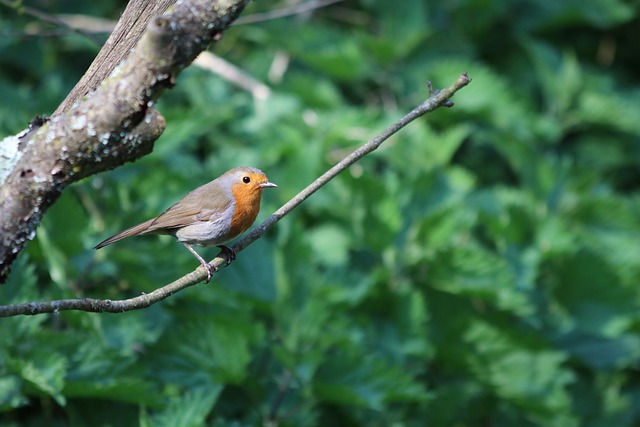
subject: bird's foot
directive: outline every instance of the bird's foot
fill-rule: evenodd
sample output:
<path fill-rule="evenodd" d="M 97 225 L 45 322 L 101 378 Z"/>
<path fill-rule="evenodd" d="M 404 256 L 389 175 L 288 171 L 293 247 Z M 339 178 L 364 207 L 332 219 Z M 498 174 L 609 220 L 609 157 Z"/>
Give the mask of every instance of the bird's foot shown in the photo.
<path fill-rule="evenodd" d="M 200 262 L 202 266 L 206 269 L 207 273 L 207 278 L 206 283 L 209 283 L 212 277 L 213 273 L 218 271 L 218 268 L 208 263 L 188 244 L 183 242 L 183 244 Z"/>
<path fill-rule="evenodd" d="M 209 283 L 211 279 L 214 272 L 218 272 L 219 270 L 218 268 L 210 264 L 205 262 L 203 265 L 205 268 L 207 272 L 207 279 L 205 283 Z"/>
<path fill-rule="evenodd" d="M 218 248 L 222 249 L 219 255 L 224 253 L 226 257 L 226 261 L 225 266 L 227 266 L 233 261 L 236 259 L 236 251 L 231 248 L 227 246 L 223 245 L 219 245 Z"/>

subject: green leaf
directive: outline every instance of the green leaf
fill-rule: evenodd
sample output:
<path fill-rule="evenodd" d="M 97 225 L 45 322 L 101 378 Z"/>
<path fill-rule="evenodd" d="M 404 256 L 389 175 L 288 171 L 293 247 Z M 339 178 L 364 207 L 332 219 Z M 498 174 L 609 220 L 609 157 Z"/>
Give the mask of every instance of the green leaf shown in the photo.
<path fill-rule="evenodd" d="M 279 40 L 295 53 L 298 59 L 310 67 L 333 78 L 344 81 L 356 81 L 369 75 L 371 71 L 370 61 L 364 53 L 363 47 L 355 37 L 349 37 L 349 33 L 342 31 L 337 27 L 319 25 L 305 27 L 304 31 L 299 31 L 296 38 L 287 37 Z"/>
<path fill-rule="evenodd" d="M 206 386 L 216 388 L 222 382 L 239 383 L 246 377 L 248 366 L 251 360 L 251 347 L 264 336 L 262 327 L 250 318 L 237 314 L 238 306 L 231 308 L 217 307 L 218 313 L 212 314 L 210 308 L 196 304 L 186 311 L 182 308 L 179 312 L 181 318 L 152 348 L 150 357 L 157 369 L 152 375 L 164 381 L 186 386 Z M 231 299 L 230 295 L 224 298 Z"/>
<path fill-rule="evenodd" d="M 578 330 L 573 330 L 557 338 L 557 341 L 560 347 L 566 350 L 569 354 L 597 370 L 611 370 L 623 368 L 632 367 L 640 355 L 640 338 L 632 334 L 623 334 L 612 338 L 585 333 Z"/>
<path fill-rule="evenodd" d="M 222 385 L 215 389 L 207 388 L 197 388 L 187 391 L 183 395 L 173 398 L 166 408 L 150 416 L 145 413 L 141 414 L 140 424 L 143 426 L 165 427 L 196 427 L 205 425 L 206 418 L 211 411 L 222 390 Z"/>
<path fill-rule="evenodd" d="M 406 401 L 423 402 L 429 397 L 421 385 L 415 382 L 405 373 L 393 366 L 373 357 L 351 351 L 339 352 L 324 363 L 315 375 L 314 393 L 324 402 L 336 404 L 363 407 L 375 410 L 382 410 L 386 402 Z"/>
<path fill-rule="evenodd" d="M 350 243 L 346 237 L 345 230 L 338 227 L 327 224 L 310 230 L 308 237 L 312 248 L 317 257 L 318 261 L 331 266 L 344 265 L 347 261 L 348 252 Z"/>
<path fill-rule="evenodd" d="M 26 405 L 28 401 L 26 397 L 23 393 L 22 380 L 16 375 L 7 375 L 3 373 L 3 375 L 0 379 L 0 412 L 3 412 Z"/>
<path fill-rule="evenodd" d="M 638 311 L 638 294 L 635 288 L 629 287 L 623 285 L 618 274 L 607 261 L 593 252 L 583 250 L 562 260 L 556 261 L 554 278 L 556 277 L 554 293 L 559 304 L 568 312 L 574 325 L 582 331 L 609 336 L 615 336 L 625 329 L 633 319 L 630 315 Z"/>
<path fill-rule="evenodd" d="M 226 269 L 220 273 L 219 280 L 223 282 L 228 289 L 265 302 L 271 302 L 276 299 L 275 278 L 275 274 L 273 264 L 273 257 L 269 255 L 274 253 L 274 245 L 270 243 L 267 239 L 264 238 L 257 241 L 245 250 L 239 254 L 233 264 L 233 268 Z"/>
<path fill-rule="evenodd" d="M 59 405 L 64 405 L 66 401 L 65 397 L 62 393 L 65 375 L 67 371 L 67 360 L 63 355 L 49 352 L 39 349 L 34 352 L 29 360 L 21 361 L 15 360 L 11 362 L 12 367 L 12 371 L 16 372 L 25 381 L 27 385 L 32 385 L 40 392 L 52 397 Z"/>
<path fill-rule="evenodd" d="M 510 402 L 528 413 L 533 419 L 537 419 L 544 424 L 553 419 L 570 419 L 571 407 L 571 399 L 565 388 L 574 381 L 574 374 L 562 366 L 567 362 L 567 356 L 560 352 L 541 347 L 534 338 L 525 334 L 517 334 L 515 330 L 505 331 L 481 321 L 476 321 L 464 335 L 464 340 L 468 346 L 466 354 L 470 369 L 476 377 L 488 387 L 500 398 Z"/>

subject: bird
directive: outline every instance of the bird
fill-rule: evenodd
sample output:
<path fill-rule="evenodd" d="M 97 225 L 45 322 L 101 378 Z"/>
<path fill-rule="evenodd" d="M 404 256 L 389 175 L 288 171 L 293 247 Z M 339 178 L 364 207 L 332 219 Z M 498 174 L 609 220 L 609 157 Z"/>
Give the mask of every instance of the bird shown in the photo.
<path fill-rule="evenodd" d="M 227 256 L 227 266 L 236 256 L 235 250 L 223 245 L 247 230 L 254 222 L 259 212 L 263 189 L 277 187 L 275 183 L 270 182 L 264 172 L 254 167 L 237 167 L 229 170 L 214 180 L 195 189 L 158 216 L 111 236 L 95 246 L 96 250 L 130 236 L 150 234 L 167 234 L 175 236 L 200 262 L 207 272 L 207 283 L 211 280 L 212 272 L 219 270 L 205 261 L 192 246 L 218 246 Z"/>

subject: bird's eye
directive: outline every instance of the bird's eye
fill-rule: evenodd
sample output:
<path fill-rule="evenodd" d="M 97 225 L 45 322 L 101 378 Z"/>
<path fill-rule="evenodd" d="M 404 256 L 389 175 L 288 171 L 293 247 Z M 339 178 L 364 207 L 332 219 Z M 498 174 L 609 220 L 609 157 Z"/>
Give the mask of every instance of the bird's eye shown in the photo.
<path fill-rule="evenodd" d="M 249 176 L 244 176 L 242 179 L 243 182 L 247 184 L 251 182 L 251 180 Z"/>

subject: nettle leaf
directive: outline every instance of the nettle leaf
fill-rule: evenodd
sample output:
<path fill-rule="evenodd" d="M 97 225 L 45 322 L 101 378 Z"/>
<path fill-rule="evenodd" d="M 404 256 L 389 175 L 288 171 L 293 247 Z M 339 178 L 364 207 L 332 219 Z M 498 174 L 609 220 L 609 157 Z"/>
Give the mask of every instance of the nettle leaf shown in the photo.
<path fill-rule="evenodd" d="M 238 126 L 237 132 L 241 135 L 252 135 L 256 133 L 280 133 L 272 127 L 276 124 L 287 124 L 294 116 L 299 118 L 300 108 L 300 103 L 299 99 L 288 94 L 280 93 L 275 93 L 270 97 L 269 108 L 258 110 L 253 114 L 244 117 L 233 125 Z M 287 133 L 292 131 L 285 125 L 284 130 L 283 140 L 288 140 Z M 294 127 L 293 130 L 298 130 Z"/>
<path fill-rule="evenodd" d="M 317 262 L 323 263 L 330 266 L 342 265 L 346 263 L 351 241 L 347 238 L 347 234 L 345 229 L 336 225 L 327 224 L 322 226 L 311 229 L 308 236 L 311 248 L 316 256 Z"/>
<path fill-rule="evenodd" d="M 378 18 L 379 32 L 389 37 L 370 36 L 365 38 L 369 52 L 376 56 L 381 62 L 390 63 L 403 59 L 407 56 L 434 31 L 429 22 L 429 15 L 426 4 L 419 0 L 407 0 L 399 3 L 375 2 L 371 5 Z"/>
<path fill-rule="evenodd" d="M 350 405 L 369 408 L 375 410 L 382 410 L 385 403 L 404 401 L 424 402 L 428 396 L 422 385 L 416 382 L 399 368 L 373 356 L 353 351 L 338 351 L 331 355 L 315 374 L 313 388 L 316 395 L 321 401 L 341 405 Z"/>
<path fill-rule="evenodd" d="M 442 130 L 436 130 L 426 122 L 421 122 L 394 137 L 393 141 L 397 141 L 392 147 L 384 152 L 384 156 L 394 168 L 394 172 L 399 170 L 412 179 L 420 179 L 419 183 L 424 181 L 424 176 L 448 165 L 453 161 L 454 156 L 464 142 L 474 130 L 471 126 L 464 124 L 452 126 Z"/>
<path fill-rule="evenodd" d="M 549 112 L 548 122 L 559 121 L 566 126 L 573 125 L 572 119 L 577 100 L 581 91 L 585 89 L 585 76 L 574 54 L 560 52 L 548 43 L 534 39 L 527 38 L 522 41 L 522 46 L 528 57 L 538 77 L 538 81 L 541 86 L 545 96 L 545 109 Z"/>
<path fill-rule="evenodd" d="M 411 256 L 409 260 L 415 257 L 422 263 L 424 256 L 432 256 L 437 250 L 459 244 L 470 239 L 473 227 L 477 221 L 477 212 L 473 209 L 468 209 L 465 199 L 473 185 L 472 179 L 462 170 L 455 168 L 449 170 L 445 173 L 437 173 L 422 180 L 418 179 L 420 186 L 416 184 L 415 188 L 420 190 L 425 187 L 430 191 L 420 191 L 412 196 L 403 212 L 404 219 L 408 226 L 406 239 L 407 251 Z"/>
<path fill-rule="evenodd" d="M 471 242 L 439 250 L 429 262 L 430 266 L 429 282 L 434 288 L 454 294 L 482 299 L 496 305 L 500 309 L 512 310 L 521 314 L 531 313 L 533 308 L 527 294 L 517 287 L 516 275 L 505 258 L 496 255 Z"/>
<path fill-rule="evenodd" d="M 18 303 L 33 299 L 38 295 L 35 288 L 37 282 L 37 278 L 35 274 L 35 266 L 29 262 L 30 258 L 28 254 L 24 254 L 17 258 L 14 264 L 7 280 L 0 288 L 0 296 L 4 304 Z M 4 322 L 9 321 L 6 319 L 0 323 L 0 328 Z M 0 333 L 0 340 L 1 340 L 4 335 Z M 27 318 L 20 320 L 26 320 Z M 30 318 L 35 319 L 35 317 Z"/>
<path fill-rule="evenodd" d="M 621 334 L 614 337 L 608 337 L 581 331 L 577 329 L 573 329 L 565 334 L 563 334 L 555 340 L 560 348 L 564 349 L 573 357 L 597 370 L 608 370 L 626 368 L 632 368 L 640 356 L 640 338 L 636 335 L 628 333 Z"/>
<path fill-rule="evenodd" d="M 88 228 L 88 217 L 77 196 L 72 191 L 63 193 L 58 202 L 54 204 L 44 217 L 40 226 L 37 231 L 35 241 L 38 245 L 29 251 L 38 262 L 44 262 L 47 266 L 52 282 L 60 289 L 67 290 L 72 277 L 76 276 L 81 271 L 86 268 L 91 259 L 91 253 L 87 253 L 85 246 L 74 234 L 67 231 L 77 229 L 83 230 Z"/>
<path fill-rule="evenodd" d="M 288 366 L 287 360 L 296 364 L 292 366 L 301 369 L 313 373 L 324 357 L 324 353 L 333 346 L 344 341 L 353 328 L 349 328 L 345 316 L 336 311 L 337 307 L 329 303 L 327 296 L 332 294 L 332 289 L 311 277 L 307 280 L 303 281 L 293 277 L 289 279 L 297 285 L 304 282 L 304 286 L 293 286 L 287 294 L 282 296 L 274 308 L 275 332 L 276 330 L 287 359 L 281 359 Z"/>
<path fill-rule="evenodd" d="M 574 15 L 577 21 L 591 24 L 602 29 L 627 21 L 632 18 L 634 11 L 633 7 L 623 1 L 616 0 L 612 1 L 604 0 L 592 0 L 588 2 L 581 2 L 574 0 L 562 4 L 563 14 L 570 16 Z M 554 19 L 555 11 L 551 11 L 550 18 Z"/>
<path fill-rule="evenodd" d="M 154 346 L 150 347 L 150 363 L 156 368 L 149 374 L 166 382 L 184 386 L 206 385 L 215 388 L 222 382 L 236 383 L 241 382 L 247 374 L 247 369 L 252 356 L 251 347 L 257 342 L 261 341 L 264 333 L 262 326 L 241 312 L 245 311 L 239 306 L 228 308 L 221 305 L 214 314 L 210 307 L 197 303 L 186 307 L 181 305 L 176 312 L 180 320 L 170 328 Z M 226 297 L 228 304 L 232 305 L 233 296 Z"/>
<path fill-rule="evenodd" d="M 297 37 L 283 37 L 279 41 L 294 53 L 296 59 L 311 68 L 341 81 L 358 81 L 370 75 L 375 68 L 371 63 L 371 59 L 367 56 L 362 42 L 356 37 L 349 37 L 350 33 L 336 26 L 326 25 L 305 26 L 303 31 L 299 31 Z"/>
<path fill-rule="evenodd" d="M 3 319 L 0 323 L 0 390 L 0 409 L 7 409 L 20 406 L 28 401 L 29 395 L 50 396 L 63 406 L 66 400 L 62 392 L 68 365 L 67 356 L 48 345 L 51 335 L 43 326 L 47 320 L 47 316 L 22 316 Z M 23 254 L 15 263 L 6 284 L 0 287 L 0 292 L 6 304 L 23 302 L 37 299 L 35 286 L 36 280 L 33 265 L 29 263 L 28 254 Z"/>
<path fill-rule="evenodd" d="M 30 259 L 28 254 L 22 254 L 16 261 L 6 283 L 0 286 L 0 298 L 4 304 L 12 304 L 21 303 L 38 299 L 38 292 L 36 288 L 37 278 L 35 274 L 35 265 L 31 263 Z M 0 323 L 0 351 L 6 350 L 12 352 L 16 349 L 16 343 L 25 342 L 30 342 L 34 334 L 39 333 L 42 328 L 42 324 L 48 319 L 44 316 L 28 316 L 22 317 L 4 318 Z"/>
<path fill-rule="evenodd" d="M 500 398 L 520 408 L 539 420 L 548 420 L 564 414 L 568 415 L 571 410 L 571 399 L 565 388 L 574 381 L 574 374 L 563 366 L 568 359 L 564 353 L 544 348 L 531 337 L 514 330 L 503 330 L 477 319 L 464 335 L 464 340 L 469 347 L 465 353 L 468 364 L 475 377 Z"/>
<path fill-rule="evenodd" d="M 68 361 L 64 355 L 51 352 L 48 350 L 41 348 L 35 350 L 28 360 L 14 360 L 10 362 L 11 370 L 15 372 L 20 376 L 27 386 L 31 385 L 39 393 L 43 393 L 51 397 L 60 405 L 64 405 L 66 401 L 66 397 L 62 393 Z"/>
<path fill-rule="evenodd" d="M 67 356 L 69 363 L 64 389 L 65 397 L 93 397 L 115 401 L 156 405 L 160 401 L 158 388 L 147 378 L 147 368 L 139 363 L 142 354 L 146 349 L 144 339 L 128 343 L 119 340 L 111 342 L 103 337 L 99 336 L 101 330 L 92 331 L 85 331 L 81 334 L 79 329 L 72 335 L 57 336 L 56 347 Z M 149 334 L 153 335 L 153 328 L 149 328 Z M 120 318 L 126 323 L 126 315 Z M 123 349 L 117 346 L 123 344 Z"/>
<path fill-rule="evenodd" d="M 366 308 L 375 317 L 358 325 L 366 335 L 363 339 L 363 346 L 367 343 L 375 343 L 377 351 L 389 356 L 396 363 L 402 362 L 406 373 L 416 376 L 422 375 L 425 368 L 424 363 L 433 358 L 436 349 L 431 341 L 428 333 L 430 326 L 430 313 L 427 312 L 424 295 L 421 291 L 412 289 L 410 284 L 402 285 L 390 292 L 379 285 L 376 294 L 368 296 Z"/>
<path fill-rule="evenodd" d="M 64 392 L 65 396 L 69 398 L 87 398 L 106 399 L 112 401 L 124 402 L 134 405 L 142 405 L 157 406 L 161 404 L 163 397 L 155 384 L 144 378 L 136 377 L 136 373 L 140 375 L 144 373 L 140 368 L 138 371 L 131 370 L 131 376 L 121 375 L 106 375 L 98 376 L 88 379 L 82 379 L 76 380 L 70 379 L 65 383 Z"/>
<path fill-rule="evenodd" d="M 636 91 L 629 93 L 620 93 L 612 88 L 608 90 L 586 90 L 582 92 L 577 107 L 578 120 L 582 123 L 588 123 L 595 126 L 602 126 L 609 127 L 616 131 L 625 132 L 637 135 L 640 131 L 640 114 L 635 107 L 640 101 L 640 91 Z M 609 86 L 613 86 L 610 84 L 603 84 L 586 87 Z"/>
<path fill-rule="evenodd" d="M 330 79 L 316 76 L 312 77 L 305 73 L 300 72 L 297 70 L 291 70 L 287 79 L 283 84 L 287 85 L 283 88 L 299 97 L 306 106 L 324 111 L 344 106 L 344 100 L 338 88 Z M 315 122 L 309 122 L 309 126 L 316 126 Z M 311 84 L 315 89 L 312 91 L 308 90 Z M 313 114 L 307 117 L 314 117 Z M 307 111 L 311 113 L 312 109 Z"/>
<path fill-rule="evenodd" d="M 1 371 L 0 384 L 0 412 L 8 411 L 8 410 L 26 405 L 28 401 L 27 397 L 23 392 L 23 382 L 18 375 L 8 375 L 4 370 Z"/>
<path fill-rule="evenodd" d="M 150 415 L 145 412 L 141 413 L 140 422 L 141 426 L 158 427 L 196 427 L 204 425 L 207 417 L 211 411 L 222 390 L 222 384 L 214 389 L 210 388 L 197 388 L 189 390 L 180 396 L 173 397 L 167 407 L 160 411 Z"/>
<path fill-rule="evenodd" d="M 536 237 L 537 243 L 542 255 L 546 258 L 551 259 L 573 253 L 580 247 L 579 238 L 576 234 L 570 231 L 572 223 L 555 216 L 544 219 L 539 225 Z"/>
<path fill-rule="evenodd" d="M 583 331 L 607 335 L 616 335 L 629 326 L 634 319 L 633 314 L 638 312 L 640 300 L 637 289 L 629 286 L 624 286 L 616 270 L 601 256 L 591 251 L 583 250 L 571 256 L 556 260 L 554 264 L 554 287 L 553 292 L 558 302 L 570 315 L 576 327 Z"/>
<path fill-rule="evenodd" d="M 219 279 L 228 290 L 268 303 L 274 301 L 276 297 L 275 270 L 273 265 L 274 261 L 272 254 L 275 252 L 275 246 L 267 239 L 263 238 L 255 242 L 240 254 L 234 262 L 234 268 L 227 269 L 220 273 Z"/>

